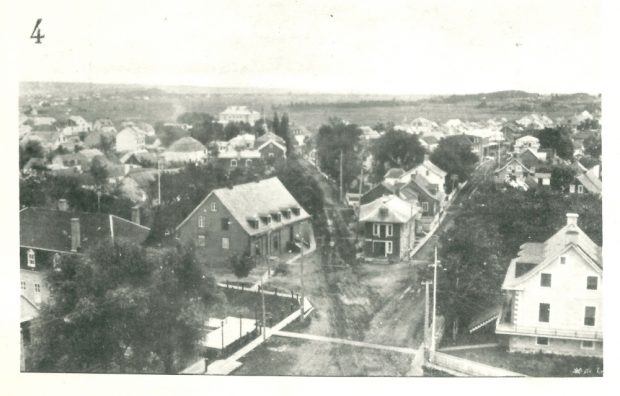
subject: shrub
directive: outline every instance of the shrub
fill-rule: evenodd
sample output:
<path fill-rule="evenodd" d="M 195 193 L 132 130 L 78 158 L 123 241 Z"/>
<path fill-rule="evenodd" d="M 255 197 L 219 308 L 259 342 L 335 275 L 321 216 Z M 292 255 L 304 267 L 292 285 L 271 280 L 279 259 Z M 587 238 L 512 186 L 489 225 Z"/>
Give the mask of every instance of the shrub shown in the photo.
<path fill-rule="evenodd" d="M 236 255 L 231 257 L 231 261 L 232 267 L 233 272 L 237 278 L 242 278 L 247 277 L 252 269 L 256 266 L 256 262 L 254 258 L 250 256 L 247 252 L 242 255 Z"/>

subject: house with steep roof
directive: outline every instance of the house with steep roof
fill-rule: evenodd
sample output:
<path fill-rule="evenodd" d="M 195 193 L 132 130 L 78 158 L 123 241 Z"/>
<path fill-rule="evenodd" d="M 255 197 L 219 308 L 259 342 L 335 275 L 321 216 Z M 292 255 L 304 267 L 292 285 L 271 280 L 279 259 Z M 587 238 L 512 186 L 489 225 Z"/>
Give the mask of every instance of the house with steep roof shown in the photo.
<path fill-rule="evenodd" d="M 314 239 L 309 215 L 290 193 L 277 177 L 267 179 L 214 190 L 176 227 L 176 236 L 183 243 L 194 243 L 199 256 L 204 257 L 210 263 L 226 263 L 232 256 L 246 255 L 262 257 L 276 256 L 287 252 L 297 235 L 301 236 L 306 242 Z"/>
<path fill-rule="evenodd" d="M 134 126 L 128 126 L 123 129 L 116 135 L 115 142 L 115 147 L 117 152 L 122 153 L 130 151 L 135 151 L 144 150 L 146 147 L 146 133 L 140 129 Z"/>
<path fill-rule="evenodd" d="M 426 135 L 428 136 L 422 136 L 419 141 L 422 146 L 423 147 L 429 152 L 430 152 L 434 151 L 437 147 L 439 143 L 439 141 L 436 136 L 430 135 Z"/>
<path fill-rule="evenodd" d="M 207 148 L 197 140 L 191 137 L 187 136 L 179 139 L 170 145 L 170 147 L 162 153 L 164 160 L 169 163 L 186 163 L 191 162 L 198 163 L 206 161 L 208 156 L 207 153 Z"/>
<path fill-rule="evenodd" d="M 601 165 L 596 165 L 590 169 L 580 174 L 575 178 L 574 182 L 569 185 L 569 193 L 576 193 L 578 194 L 587 193 L 599 196 L 601 196 L 602 192 L 602 169 Z"/>
<path fill-rule="evenodd" d="M 407 183 L 410 179 L 416 175 L 420 175 L 426 179 L 430 183 L 439 186 L 441 191 L 444 191 L 446 180 L 447 172 L 446 172 L 434 164 L 426 157 L 422 163 L 404 173 L 398 180 L 402 183 Z"/>
<path fill-rule="evenodd" d="M 359 221 L 362 226 L 362 230 L 364 245 L 364 257 L 372 259 L 390 259 L 399 260 L 405 257 L 411 251 L 415 242 L 416 220 L 419 216 L 419 207 L 412 202 L 408 202 L 394 195 L 380 197 L 369 203 L 362 204 L 360 208 Z"/>
<path fill-rule="evenodd" d="M 603 294 L 602 249 L 591 240 L 578 226 L 578 214 L 568 213 L 566 225 L 544 242 L 540 243 L 527 242 L 522 245 L 518 254 L 510 263 L 502 285 L 504 299 L 496 321 L 496 334 L 504 335 L 508 340 L 508 347 L 511 352 L 538 352 L 567 355 L 603 356 L 602 298 Z"/>
<path fill-rule="evenodd" d="M 535 137 L 530 135 L 526 135 L 515 140 L 514 149 L 514 153 L 518 154 L 528 149 L 530 149 L 536 153 L 540 147 L 539 139 Z"/>
<path fill-rule="evenodd" d="M 442 211 L 445 205 L 445 194 L 443 190 L 443 186 L 431 183 L 427 178 L 420 174 L 411 175 L 409 182 L 399 187 L 398 192 L 399 197 L 409 202 L 413 202 L 420 207 L 420 218 L 418 231 L 422 231 L 426 232 L 430 231 L 437 222 Z"/>
<path fill-rule="evenodd" d="M 527 179 L 534 176 L 535 172 L 527 167 L 516 157 L 511 157 L 504 165 L 494 171 L 494 179 L 497 184 L 507 184 L 515 188 L 519 188 L 524 190 L 528 189 Z"/>
<path fill-rule="evenodd" d="M 286 158 L 287 151 L 286 144 L 283 138 L 270 131 L 257 138 L 255 142 L 255 150 L 259 151 L 263 160 L 268 164 L 272 164 Z"/>

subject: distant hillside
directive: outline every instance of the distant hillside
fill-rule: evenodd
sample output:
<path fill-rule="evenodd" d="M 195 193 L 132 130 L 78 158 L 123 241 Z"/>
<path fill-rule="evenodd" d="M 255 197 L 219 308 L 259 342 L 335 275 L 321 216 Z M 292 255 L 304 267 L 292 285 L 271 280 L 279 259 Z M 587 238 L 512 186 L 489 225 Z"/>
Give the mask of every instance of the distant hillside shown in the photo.
<path fill-rule="evenodd" d="M 470 101 L 480 101 L 484 99 L 491 101 L 498 101 L 520 99 L 538 98 L 542 95 L 539 94 L 516 90 L 510 90 L 508 91 L 501 91 L 486 93 L 452 95 L 443 99 L 444 103 L 454 103 Z"/>

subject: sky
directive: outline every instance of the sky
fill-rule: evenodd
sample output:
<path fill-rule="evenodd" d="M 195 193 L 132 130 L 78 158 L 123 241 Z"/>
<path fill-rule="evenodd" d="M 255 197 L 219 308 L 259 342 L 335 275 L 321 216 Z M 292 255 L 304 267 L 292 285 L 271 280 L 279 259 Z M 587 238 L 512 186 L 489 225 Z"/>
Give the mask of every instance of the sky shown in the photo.
<path fill-rule="evenodd" d="M 601 5 L 599 0 L 492 1 L 394 0 L 370 1 L 220 0 L 128 1 L 109 0 L 97 2 L 68 0 L 42 1 L 26 0 L 17 17 L 19 80 L 24 81 L 59 81 L 271 88 L 313 92 L 397 94 L 433 94 L 472 93 L 511 89 L 520 89 L 539 93 L 601 92 Z M 29 38 L 37 18 L 42 18 L 41 34 L 46 35 L 41 45 Z"/>

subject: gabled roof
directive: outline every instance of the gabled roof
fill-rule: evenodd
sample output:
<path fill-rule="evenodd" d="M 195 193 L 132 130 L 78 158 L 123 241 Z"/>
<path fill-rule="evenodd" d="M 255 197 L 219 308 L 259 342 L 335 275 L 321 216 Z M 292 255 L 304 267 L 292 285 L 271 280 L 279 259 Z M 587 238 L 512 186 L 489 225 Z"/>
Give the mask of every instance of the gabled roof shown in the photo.
<path fill-rule="evenodd" d="M 362 205 L 360 209 L 360 222 L 374 222 L 397 223 L 407 223 L 417 214 L 419 210 L 417 206 L 402 199 L 394 195 L 377 198 L 375 201 Z"/>
<path fill-rule="evenodd" d="M 270 143 L 272 143 L 278 147 L 283 151 L 286 152 L 285 142 L 283 138 L 269 131 L 264 134 L 256 139 L 255 144 L 256 149 L 259 150 L 266 146 Z"/>
<path fill-rule="evenodd" d="M 441 201 L 440 190 L 441 186 L 434 185 L 429 182 L 424 176 L 419 174 L 416 174 L 411 177 L 409 182 L 400 188 L 400 192 L 403 194 L 406 194 L 406 189 L 410 188 L 416 191 L 420 191 L 433 199 L 437 201 Z"/>
<path fill-rule="evenodd" d="M 502 286 L 503 289 L 512 289 L 517 287 L 532 276 L 538 273 L 557 258 L 574 248 L 585 260 L 593 265 L 600 270 L 602 270 L 602 251 L 601 247 L 595 244 L 578 226 L 576 222 L 576 215 L 571 214 L 567 214 L 567 218 L 574 217 L 574 224 L 569 220 L 566 225 L 543 243 L 526 243 L 522 245 L 518 254 L 511 262 Z M 534 267 L 521 276 L 517 277 L 515 271 L 518 263 L 532 264 Z"/>
<path fill-rule="evenodd" d="M 114 215 L 98 213 L 74 212 L 30 207 L 20 211 L 20 246 L 52 251 L 71 252 L 71 218 L 80 218 L 81 246 L 83 250 L 106 238 L 119 238 L 128 239 L 136 243 L 142 243 L 148 235 L 150 229 Z"/>
<path fill-rule="evenodd" d="M 421 137 L 421 141 L 422 140 L 427 144 L 429 145 L 438 144 L 439 140 L 434 136 L 430 135 L 426 135 L 426 136 Z"/>
<path fill-rule="evenodd" d="M 194 138 L 189 136 L 181 138 L 174 142 L 170 146 L 167 150 L 169 152 L 193 152 L 204 151 L 207 149 L 204 145 Z"/>
<path fill-rule="evenodd" d="M 214 190 L 177 226 L 177 230 L 197 212 L 210 196 L 215 195 L 247 233 L 251 235 L 263 233 L 270 229 L 279 228 L 284 225 L 311 217 L 295 199 L 277 177 L 273 177 L 263 180 L 237 185 L 230 188 L 222 188 Z M 262 214 L 267 214 L 293 208 L 300 208 L 300 215 L 291 214 L 288 219 L 281 217 L 279 222 L 270 222 L 267 226 L 260 221 L 257 228 L 252 228 L 247 220 L 257 218 Z"/>
<path fill-rule="evenodd" d="M 516 164 L 521 166 L 525 171 L 530 172 L 532 171 L 522 163 L 519 159 L 515 157 L 511 157 L 502 167 L 495 170 L 495 174 L 500 172 L 509 166 L 513 166 L 516 162 Z"/>
<path fill-rule="evenodd" d="M 390 179 L 399 178 L 406 172 L 401 168 L 390 168 L 386 173 L 384 176 L 384 179 Z"/>
<path fill-rule="evenodd" d="M 578 181 L 585 187 L 588 192 L 595 194 L 602 194 L 602 181 L 599 177 L 600 165 L 597 165 L 592 168 L 583 174 L 577 177 Z"/>

